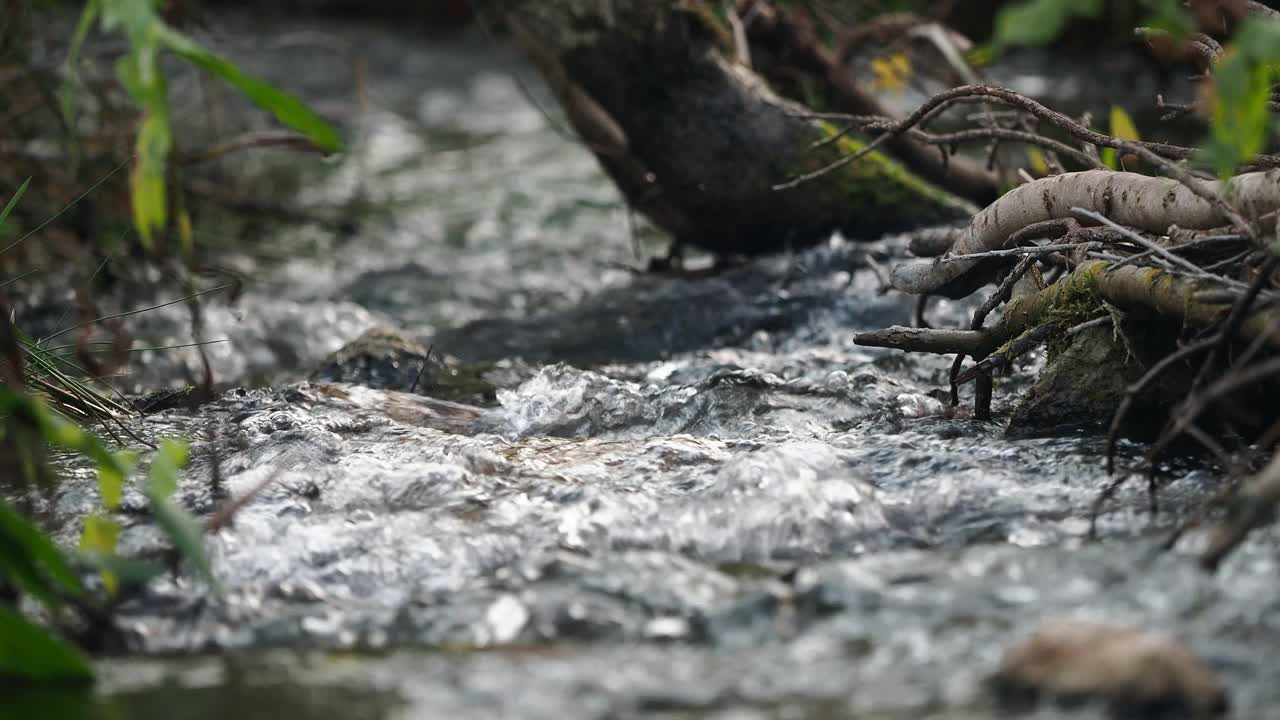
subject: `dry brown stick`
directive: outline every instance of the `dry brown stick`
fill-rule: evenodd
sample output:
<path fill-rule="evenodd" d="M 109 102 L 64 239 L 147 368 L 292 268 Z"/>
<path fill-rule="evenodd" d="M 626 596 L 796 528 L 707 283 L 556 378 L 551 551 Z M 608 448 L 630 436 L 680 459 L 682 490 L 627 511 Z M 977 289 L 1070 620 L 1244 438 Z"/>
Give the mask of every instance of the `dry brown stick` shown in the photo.
<path fill-rule="evenodd" d="M 1016 283 L 1031 269 L 1037 258 L 1030 255 L 1022 259 L 1002 282 L 998 288 L 975 312 L 971 322 L 971 330 L 977 331 L 982 329 L 986 318 L 994 309 L 1008 300 Z M 949 377 L 951 398 L 953 407 L 959 405 L 959 375 L 966 353 L 958 353 L 951 368 Z M 975 412 L 979 409 L 975 402 Z"/>
<path fill-rule="evenodd" d="M 909 137 L 922 143 L 944 148 L 979 140 L 997 140 L 1023 143 L 1040 147 L 1050 152 L 1068 156 L 1085 167 L 1101 169 L 1106 167 L 1100 160 L 1081 150 L 1060 141 L 1031 131 L 1000 127 L 982 127 L 943 133 L 930 132 L 919 128 L 909 128 L 903 131 Z M 835 134 L 824 138 L 813 144 L 815 148 L 833 143 L 855 131 L 865 132 L 872 131 L 891 132 L 897 123 L 891 118 L 880 116 L 845 115 L 840 113 L 801 113 L 796 115 L 812 119 L 840 119 L 846 121 L 846 125 Z M 833 162 L 836 167 L 851 161 L 843 157 Z M 854 155 L 854 160 L 862 156 Z M 821 173 L 822 169 L 813 172 Z"/>
<path fill-rule="evenodd" d="M 1060 329 L 1059 324 L 1054 322 L 1047 322 L 1031 328 L 1009 342 L 1005 348 L 992 354 L 956 377 L 956 383 L 960 385 L 966 384 L 984 374 L 989 374 L 1012 363 L 1015 359 L 1043 343 L 1055 332 Z"/>
<path fill-rule="evenodd" d="M 980 352 L 991 344 L 991 333 L 986 331 L 977 331 L 953 329 L 938 329 L 892 326 L 887 328 L 859 333 L 855 336 L 855 343 L 859 345 L 938 354 L 969 353 Z"/>
<path fill-rule="evenodd" d="M 1250 531 L 1274 519 L 1276 505 L 1280 502 L 1280 453 L 1276 453 L 1266 468 L 1252 479 L 1246 482 L 1229 502 L 1227 523 L 1217 527 L 1211 535 L 1208 545 L 1201 555 L 1200 563 L 1206 570 L 1214 570 L 1227 555 L 1245 539 Z"/>
<path fill-rule="evenodd" d="M 1194 194 L 1207 202 L 1240 233 L 1251 239 L 1256 239 L 1256 231 L 1235 208 L 1231 207 L 1214 188 L 1198 180 L 1186 168 L 1163 157 L 1138 143 L 1130 142 L 1123 142 L 1120 149 L 1137 155 L 1148 162 L 1162 169 Z"/>
<path fill-rule="evenodd" d="M 943 258 L 942 263 L 953 261 L 957 262 L 962 260 L 979 259 L 1026 257 L 1041 258 L 1041 256 L 1078 250 L 1096 244 L 1098 240 L 1083 240 L 1064 243 L 1056 243 L 1045 245 L 1031 245 L 986 251 L 952 258 Z M 1057 223 L 1059 220 L 1052 220 L 1045 223 Z"/>
<path fill-rule="evenodd" d="M 788 189 L 835 170 L 868 154 L 885 143 L 905 133 L 911 128 L 935 116 L 959 98 L 978 98 L 984 100 L 994 100 L 1023 110 L 1079 139 L 1100 147 L 1109 147 L 1125 153 L 1132 153 L 1158 165 L 1165 166 L 1168 161 L 1189 159 L 1195 152 L 1193 148 L 1156 142 L 1126 141 L 1091 130 L 1068 117 L 1014 91 L 990 85 L 965 85 L 936 94 L 905 118 L 895 123 L 861 149 L 812 172 L 803 174 L 774 188 Z M 1252 161 L 1260 167 L 1280 167 L 1280 156 L 1260 155 Z"/>
<path fill-rule="evenodd" d="M 1115 322 L 1110 314 L 1105 314 L 1079 323 L 1066 329 L 1063 333 L 1064 337 L 1071 337 L 1090 329 L 1097 327 L 1101 327 Z"/>
<path fill-rule="evenodd" d="M 1097 539 L 1097 522 L 1103 507 L 1127 481 L 1131 473 L 1127 473 L 1111 480 L 1095 497 L 1090 506 L 1089 519 L 1090 526 L 1088 535 L 1089 539 Z"/>
<path fill-rule="evenodd" d="M 1161 549 L 1166 551 L 1174 548 L 1179 540 L 1190 530 L 1203 524 L 1213 509 L 1219 507 L 1238 490 L 1242 479 L 1238 477 L 1227 477 L 1215 489 L 1213 493 L 1205 500 L 1170 533 L 1160 545 Z"/>
<path fill-rule="evenodd" d="M 917 257 L 936 257 L 944 254 L 952 245 L 957 233 L 951 229 L 926 228 L 912 234 L 908 243 L 908 249 L 911 254 Z"/>
<path fill-rule="evenodd" d="M 1147 456 L 1150 462 L 1180 434 L 1185 426 L 1181 422 L 1185 418 L 1192 423 L 1205 405 L 1190 406 L 1197 395 L 1197 390 L 1206 382 L 1218 360 L 1227 350 L 1249 315 L 1254 302 L 1271 276 L 1280 265 L 1280 256 L 1272 254 L 1268 258 L 1245 293 L 1238 298 L 1231 308 L 1223 324 L 1220 332 L 1215 335 L 1213 345 L 1192 382 L 1192 394 L 1184 403 L 1169 425 L 1153 445 Z M 1252 336 L 1258 339 L 1265 338 L 1269 342 L 1276 337 L 1273 324 L 1260 327 Z M 1258 349 L 1251 347 L 1250 356 Z"/>
<path fill-rule="evenodd" d="M 211 534 L 231 525 L 236 514 L 251 502 L 264 490 L 279 479 L 283 474 L 288 465 L 282 465 L 277 467 L 265 477 L 241 495 L 229 501 L 213 515 L 209 519 L 205 524 L 205 531 Z"/>
<path fill-rule="evenodd" d="M 1169 429 L 1158 438 L 1146 454 L 1146 463 L 1151 463 L 1207 409 L 1223 397 L 1244 387 L 1267 379 L 1280 373 L 1280 355 L 1236 372 L 1229 373 L 1209 386 L 1202 392 L 1192 394 L 1174 411 Z"/>
<path fill-rule="evenodd" d="M 1220 304 L 1199 302 L 1195 299 L 1200 283 L 1161 269 L 1146 267 L 1124 267 L 1108 273 L 1110 263 L 1103 261 L 1088 261 L 1079 266 L 1068 278 L 1023 301 L 1014 301 L 1006 312 L 1004 322 L 1018 322 L 1022 316 L 1038 317 L 1050 307 L 1079 292 L 1096 292 L 1100 298 L 1123 308 L 1146 308 L 1166 317 L 1179 320 L 1195 328 L 1209 328 L 1223 318 L 1225 308 Z M 1232 337 L 1251 339 L 1269 331 L 1271 323 L 1280 322 L 1280 308 L 1266 307 L 1244 314 L 1238 323 L 1232 327 Z M 1267 346 L 1280 351 L 1280 336 L 1272 335 Z"/>
<path fill-rule="evenodd" d="M 1217 262 L 1204 266 L 1205 271 L 1210 272 L 1221 269 L 1234 266 L 1246 260 L 1249 256 L 1256 251 L 1249 249 L 1241 252 Z"/>
<path fill-rule="evenodd" d="M 271 130 L 248 132 L 231 138 L 210 147 L 181 157 L 179 162 L 185 165 L 192 165 L 221 158 L 232 153 L 248 149 L 279 148 L 311 152 L 319 154 L 329 154 L 326 150 L 322 149 L 306 136 L 292 131 Z"/>
<path fill-rule="evenodd" d="M 1120 429 L 1137 395 L 1145 389 L 1171 367 L 1178 362 L 1189 358 L 1197 353 L 1207 351 L 1216 342 L 1216 338 L 1207 338 L 1184 346 L 1172 352 L 1153 365 L 1141 378 L 1127 386 L 1119 404 L 1113 416 L 1108 430 L 1105 453 L 1107 474 L 1114 474 L 1114 466 L 1115 452 Z"/>
<path fill-rule="evenodd" d="M 1164 248 L 1171 253 L 1193 250 L 1217 244 L 1238 243 L 1242 241 L 1244 237 L 1237 235 L 1217 235 L 1198 238 Z M 1138 263 L 1158 253 L 1155 249 L 1147 249 L 1118 262 L 1114 267 L 1122 267 Z M 1211 266 L 1197 266 L 1197 271 L 1209 271 Z"/>
<path fill-rule="evenodd" d="M 1107 226 L 1149 251 L 1163 258 L 1187 271 L 1193 276 L 1205 275 L 1199 267 L 1189 261 L 1174 254 L 1165 248 L 1134 231 L 1116 223 L 1100 213 L 1077 207 L 1073 207 L 1071 212 Z"/>
<path fill-rule="evenodd" d="M 1198 442 L 1216 458 L 1223 468 L 1233 472 L 1238 464 L 1233 459 L 1228 451 L 1213 437 L 1197 425 L 1191 423 L 1186 429 L 1186 434 Z"/>
<path fill-rule="evenodd" d="M 770 7 L 761 12 L 748 29 L 753 44 L 773 50 L 769 55 L 776 59 L 774 71 L 795 69 L 825 84 L 835 106 L 849 112 L 884 116 L 890 114 L 883 103 L 873 94 L 863 89 L 850 77 L 843 58 L 829 48 L 804 12 L 797 8 Z M 894 154 L 912 170 L 940 187 L 979 203 L 989 202 L 999 195 L 999 180 L 968 157 L 950 157 L 945 153 L 940 154 L 908 137 L 901 137 L 892 142 Z"/>

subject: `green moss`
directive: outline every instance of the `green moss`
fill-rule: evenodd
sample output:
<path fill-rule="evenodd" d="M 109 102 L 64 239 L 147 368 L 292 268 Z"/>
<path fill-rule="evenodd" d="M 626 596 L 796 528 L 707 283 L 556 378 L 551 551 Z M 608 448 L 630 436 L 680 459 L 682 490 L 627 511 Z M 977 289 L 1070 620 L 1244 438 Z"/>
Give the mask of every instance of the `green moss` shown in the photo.
<path fill-rule="evenodd" d="M 1014 300 L 1006 307 L 1005 316 L 1010 317 L 1026 313 L 1036 318 L 1036 324 L 1054 323 L 1060 328 L 1048 338 L 1046 344 L 1047 359 L 1052 363 L 1071 343 L 1064 335 L 1065 331 L 1098 315 L 1104 308 L 1103 300 L 1098 290 L 1098 272 L 1102 271 L 1100 265 L 1084 267 L 1058 281 L 1048 292 L 1036 296 Z M 1046 296 L 1049 304 L 1038 311 L 1035 304 L 1045 301 Z"/>
<path fill-rule="evenodd" d="M 491 406 L 496 404 L 496 389 L 492 382 L 486 380 L 485 375 L 495 367 L 494 363 L 467 363 L 469 364 L 446 365 L 439 371 L 429 389 L 429 394 L 436 398 L 466 404 L 481 406 Z"/>
<path fill-rule="evenodd" d="M 976 207 L 914 174 L 900 163 L 877 150 L 832 172 L 833 181 L 827 185 L 866 217 L 868 225 L 895 225 L 894 218 L 910 219 L 913 226 L 965 218 L 977 212 Z M 864 150 L 867 144 L 863 138 L 845 135 L 828 145 L 825 152 L 804 152 L 797 173 L 810 172 L 837 159 Z M 838 136 L 841 130 L 830 122 L 818 121 L 819 139 L 829 139 Z"/>
<path fill-rule="evenodd" d="M 731 55 L 735 50 L 735 43 L 734 34 L 727 17 L 723 12 L 723 7 L 718 3 L 709 3 L 698 0 L 677 0 L 674 4 L 675 10 L 687 13 L 694 18 L 698 25 L 709 33 L 718 49 L 727 55 Z"/>

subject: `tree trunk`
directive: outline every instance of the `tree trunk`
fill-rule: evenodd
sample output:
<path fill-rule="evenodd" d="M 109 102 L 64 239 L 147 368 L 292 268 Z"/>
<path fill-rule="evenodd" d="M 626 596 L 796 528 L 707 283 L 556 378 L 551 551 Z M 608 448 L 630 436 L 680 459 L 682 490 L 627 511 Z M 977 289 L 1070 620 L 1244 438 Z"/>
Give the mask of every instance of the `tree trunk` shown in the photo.
<path fill-rule="evenodd" d="M 724 56 L 713 24 L 690 4 L 663 0 L 488 0 L 485 13 L 496 12 L 542 71 L 576 130 L 632 204 L 681 243 L 699 246 L 718 254 L 752 255 L 812 244 L 839 230 L 851 237 L 871 239 L 883 233 L 967 218 L 975 208 L 912 174 L 887 156 L 875 153 L 818 178 L 785 190 L 777 185 L 824 166 L 861 147 L 861 142 L 837 135 L 832 125 L 807 117 L 808 109 L 777 96 L 757 75 Z"/>

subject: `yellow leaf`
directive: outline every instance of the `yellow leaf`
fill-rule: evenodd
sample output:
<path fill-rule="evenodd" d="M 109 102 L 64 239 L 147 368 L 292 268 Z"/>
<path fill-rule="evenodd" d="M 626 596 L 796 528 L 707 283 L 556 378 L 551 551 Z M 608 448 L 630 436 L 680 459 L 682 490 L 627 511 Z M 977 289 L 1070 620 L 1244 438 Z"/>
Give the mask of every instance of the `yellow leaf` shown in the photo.
<path fill-rule="evenodd" d="M 177 223 L 177 227 L 183 250 L 185 257 L 190 258 L 194 255 L 194 249 L 193 226 L 190 214 L 183 205 L 178 212 Z"/>
<path fill-rule="evenodd" d="M 1113 136 L 1123 140 L 1140 141 L 1141 137 L 1132 119 L 1123 108 L 1113 105 L 1110 115 L 1111 133 Z"/>
<path fill-rule="evenodd" d="M 874 84 L 876 88 L 898 92 L 904 89 L 912 74 L 912 68 L 910 60 L 904 53 L 899 52 L 891 55 L 874 58 L 871 62 L 871 68 L 875 76 Z"/>
<path fill-rule="evenodd" d="M 1042 177 L 1048 175 L 1049 171 L 1048 162 L 1046 157 L 1040 148 L 1033 146 L 1026 147 L 1026 153 L 1029 166 L 1033 174 L 1038 177 Z"/>
<path fill-rule="evenodd" d="M 154 232 L 164 229 L 168 221 L 167 214 L 166 185 L 167 160 L 172 140 L 168 117 L 162 113 L 149 113 L 144 119 L 135 141 L 137 158 L 130 174 L 130 184 L 134 221 L 144 246 L 150 248 Z"/>
<path fill-rule="evenodd" d="M 1110 112 L 1110 131 L 1112 136 L 1120 140 L 1135 141 L 1140 141 L 1141 137 L 1132 119 L 1124 109 L 1114 105 Z M 1118 158 L 1114 149 L 1110 148 L 1102 148 L 1101 158 L 1106 165 L 1112 169 L 1120 169 L 1125 158 Z"/>

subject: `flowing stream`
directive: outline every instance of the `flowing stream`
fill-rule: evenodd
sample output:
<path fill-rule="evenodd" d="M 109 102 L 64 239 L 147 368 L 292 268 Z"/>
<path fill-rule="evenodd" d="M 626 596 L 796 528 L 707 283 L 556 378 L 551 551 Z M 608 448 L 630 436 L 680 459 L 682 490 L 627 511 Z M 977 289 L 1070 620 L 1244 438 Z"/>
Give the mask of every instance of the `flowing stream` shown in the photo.
<path fill-rule="evenodd" d="M 915 299 L 882 293 L 871 265 L 901 250 L 902 238 L 846 240 L 718 273 L 671 277 L 631 272 L 661 246 L 655 232 L 635 224 L 589 153 L 571 141 L 531 69 L 478 35 L 431 38 L 350 23 L 288 40 L 233 16 L 220 24 L 230 54 L 360 128 L 352 151 L 338 159 L 308 160 L 294 200 L 301 205 L 365 207 L 354 234 L 314 224 L 240 226 L 227 262 L 250 275 L 239 298 L 206 303 L 203 331 L 215 376 L 232 389 L 204 407 L 161 410 L 136 422 L 138 433 L 191 439 L 193 460 L 179 491 L 185 505 L 202 514 L 271 480 L 209 544 L 225 596 L 214 600 L 189 573 L 167 577 L 120 610 L 139 653 L 100 661 L 103 679 L 94 693 L 24 694 L 11 717 L 357 720 L 405 718 L 770 718 L 999 718 L 982 685 L 1006 648 L 1048 618 L 1070 617 L 1134 623 L 1181 637 L 1225 678 L 1237 717 L 1264 718 L 1280 704 L 1274 657 L 1280 585 L 1271 531 L 1248 543 L 1214 576 L 1200 572 L 1187 551 L 1154 552 L 1163 535 L 1205 495 L 1213 473 L 1189 465 L 1161 490 L 1161 513 L 1150 517 L 1145 483 L 1128 484 L 1099 520 L 1100 541 L 1088 541 L 1088 507 L 1105 482 L 1099 440 L 1067 431 L 1013 440 L 1000 422 L 1035 371 L 1025 367 L 997 384 L 997 423 L 950 415 L 939 399 L 950 360 L 855 347 L 854 331 L 910 322 Z M 391 326 L 452 360 L 414 391 L 307 381 L 308 373 L 346 342 L 374 326 Z M 89 471 L 75 467 L 44 513 L 69 544 L 97 500 Z M 182 383 L 201 372 L 192 350 L 136 353 L 132 384 L 141 389 Z M 138 345 L 191 342 L 189 315 L 176 305 L 133 318 Z M 144 556 L 163 552 L 163 540 L 134 490 L 125 499 L 123 549 Z M 931 304 L 933 323 L 959 325 L 973 304 Z M 360 82 L 333 37 L 368 57 Z M 1038 711 L 1037 718 L 1097 716 L 1088 708 Z"/>

